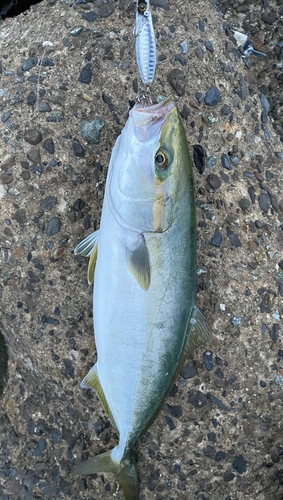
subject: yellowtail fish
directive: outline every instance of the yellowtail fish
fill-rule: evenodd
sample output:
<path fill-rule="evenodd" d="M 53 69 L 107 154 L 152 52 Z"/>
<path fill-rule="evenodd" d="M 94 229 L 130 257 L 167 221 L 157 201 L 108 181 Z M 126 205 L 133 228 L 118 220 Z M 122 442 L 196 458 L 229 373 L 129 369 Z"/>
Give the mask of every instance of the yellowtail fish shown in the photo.
<path fill-rule="evenodd" d="M 93 301 L 93 317 L 98 360 L 80 385 L 84 388 L 93 388 L 102 402 L 112 424 L 119 436 L 119 444 L 113 449 L 78 465 L 75 469 L 75 474 L 90 474 L 104 471 L 114 473 L 127 500 L 138 500 L 138 481 L 132 450 L 140 434 L 149 426 L 159 409 L 186 356 L 209 339 L 211 335 L 208 325 L 196 305 L 196 218 L 192 168 L 185 134 L 174 100 L 170 98 L 160 104 L 146 106 L 143 101 L 137 103 L 131 111 L 127 122 L 113 149 L 107 179 L 100 228 L 77 246 L 74 253 L 90 256 L 87 281 L 94 282 Z"/>

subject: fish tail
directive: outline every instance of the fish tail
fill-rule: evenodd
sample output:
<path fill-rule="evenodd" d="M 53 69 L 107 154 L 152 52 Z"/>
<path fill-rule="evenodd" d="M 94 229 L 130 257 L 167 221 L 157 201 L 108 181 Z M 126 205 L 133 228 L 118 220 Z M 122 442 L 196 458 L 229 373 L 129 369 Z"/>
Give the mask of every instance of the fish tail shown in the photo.
<path fill-rule="evenodd" d="M 112 452 L 118 448 L 101 454 L 93 458 L 83 462 L 76 466 L 73 471 L 73 474 L 77 475 L 92 474 L 102 472 L 110 472 L 114 474 L 123 491 L 126 500 L 138 500 L 139 496 L 138 479 L 134 459 L 129 454 L 120 461 L 113 459 Z"/>

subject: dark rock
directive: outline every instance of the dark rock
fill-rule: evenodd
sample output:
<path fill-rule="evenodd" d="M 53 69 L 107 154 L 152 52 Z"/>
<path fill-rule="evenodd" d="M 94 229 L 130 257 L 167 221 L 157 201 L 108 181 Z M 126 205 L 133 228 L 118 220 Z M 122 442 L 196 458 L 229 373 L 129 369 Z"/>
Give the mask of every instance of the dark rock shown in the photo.
<path fill-rule="evenodd" d="M 240 80 L 241 92 L 241 97 L 244 101 L 245 100 L 247 99 L 249 95 L 249 91 L 248 86 L 242 74 L 240 72 L 239 76 Z"/>
<path fill-rule="evenodd" d="M 54 66 L 54 64 L 53 60 L 48 58 L 44 58 L 43 60 L 42 58 L 41 65 L 43 67 L 50 67 Z"/>
<path fill-rule="evenodd" d="M 51 110 L 51 109 L 50 105 L 46 102 L 39 102 L 38 107 L 38 111 L 41 112 L 50 112 Z"/>
<path fill-rule="evenodd" d="M 84 150 L 80 143 L 77 141 L 73 141 L 73 148 L 75 156 L 80 157 L 84 157 Z"/>
<path fill-rule="evenodd" d="M 209 174 L 207 178 L 209 185 L 215 190 L 216 190 L 220 187 L 222 183 L 220 178 L 217 175 L 213 174 Z"/>
<path fill-rule="evenodd" d="M 244 459 L 242 455 L 238 455 L 233 462 L 233 469 L 239 473 L 240 474 L 242 474 L 246 472 L 247 461 Z"/>
<path fill-rule="evenodd" d="M 253 187 L 251 186 L 249 186 L 248 191 L 248 193 L 252 202 L 252 204 L 255 204 L 255 191 Z"/>
<path fill-rule="evenodd" d="M 228 227 L 226 227 L 227 236 L 228 236 L 230 241 L 232 245 L 232 246 L 237 247 L 241 247 L 242 245 L 241 241 L 239 239 L 238 235 L 237 235 Z"/>
<path fill-rule="evenodd" d="M 54 207 L 57 203 L 57 198 L 54 196 L 48 196 L 41 201 L 40 205 L 40 209 L 44 211 L 46 211 Z"/>
<path fill-rule="evenodd" d="M 6 123 L 9 119 L 11 116 L 12 115 L 10 111 L 8 111 L 4 113 L 3 114 L 1 118 L 2 123 Z"/>
<path fill-rule="evenodd" d="M 5 173 L 1 175 L 1 179 L 3 184 L 8 184 L 12 182 L 13 180 L 13 176 L 11 174 L 7 174 Z"/>
<path fill-rule="evenodd" d="M 70 35 L 74 37 L 76 37 L 80 35 L 84 28 L 84 26 L 83 25 L 80 25 L 76 26 L 71 30 Z"/>
<path fill-rule="evenodd" d="M 275 11 L 269 11 L 271 12 L 266 12 L 262 13 L 261 17 L 264 22 L 269 25 L 272 25 L 277 19 L 277 15 Z"/>
<path fill-rule="evenodd" d="M 184 366 L 181 372 L 181 377 L 185 379 L 189 379 L 192 378 L 197 375 L 197 372 L 195 368 L 189 365 L 185 365 L 187 366 Z"/>
<path fill-rule="evenodd" d="M 249 209 L 251 205 L 250 201 L 246 198 L 241 198 L 243 199 L 239 200 L 239 205 L 241 209 L 245 212 Z"/>
<path fill-rule="evenodd" d="M 180 96 L 184 95 L 185 91 L 186 81 L 186 77 L 184 73 L 184 72 L 177 68 L 174 68 L 169 74 L 168 72 L 167 78 L 169 83 L 178 94 Z"/>
<path fill-rule="evenodd" d="M 232 473 L 233 472 L 227 471 L 225 472 L 223 477 L 225 482 L 229 482 L 233 480 L 235 477 L 236 476 Z"/>
<path fill-rule="evenodd" d="M 224 379 L 224 375 L 222 370 L 220 369 L 222 368 L 218 368 L 215 372 L 216 376 L 220 379 Z"/>
<path fill-rule="evenodd" d="M 83 13 L 83 18 L 90 22 L 92 22 L 96 21 L 99 16 L 98 15 L 95 11 L 90 11 L 86 13 Z"/>
<path fill-rule="evenodd" d="M 54 217 L 52 218 L 51 218 L 47 225 L 47 227 L 46 232 L 48 236 L 52 236 L 56 234 L 60 231 L 61 227 L 61 223 L 59 218 L 58 217 Z"/>
<path fill-rule="evenodd" d="M 187 119 L 191 113 L 190 109 L 188 108 L 186 104 L 184 104 L 181 113 L 180 111 L 180 116 L 181 114 L 182 118 Z"/>
<path fill-rule="evenodd" d="M 169 428 L 171 431 L 175 429 L 176 427 L 174 423 L 170 417 L 169 416 L 165 416 L 165 419 L 169 427 Z"/>
<path fill-rule="evenodd" d="M 228 170 L 232 170 L 232 169 L 229 159 L 228 155 L 223 153 L 221 156 L 221 163 L 223 167 L 224 168 Z"/>
<path fill-rule="evenodd" d="M 259 195 L 258 200 L 259 205 L 262 211 L 267 212 L 270 206 L 270 199 L 269 195 L 265 192 L 264 192 Z"/>
<path fill-rule="evenodd" d="M 100 140 L 100 133 L 101 129 L 105 126 L 105 122 L 103 118 L 99 117 L 97 117 L 92 120 L 83 120 L 80 125 L 80 132 L 84 140 L 86 140 L 91 144 L 99 144 Z"/>
<path fill-rule="evenodd" d="M 281 260 L 278 264 L 278 265 L 283 271 L 283 260 Z"/>
<path fill-rule="evenodd" d="M 90 84 L 92 79 L 92 68 L 90 63 L 88 63 L 82 70 L 80 74 L 79 81 L 82 83 L 86 84 Z"/>
<path fill-rule="evenodd" d="M 218 104 L 221 100 L 221 96 L 219 91 L 217 87 L 214 86 L 210 88 L 206 93 L 204 101 L 208 106 L 214 106 Z"/>
<path fill-rule="evenodd" d="M 265 382 L 261 380 L 260 382 L 260 386 L 263 388 L 266 388 L 266 383 Z"/>
<path fill-rule="evenodd" d="M 210 457 L 214 456 L 216 450 L 214 446 L 210 445 L 207 445 L 203 450 L 204 455 L 207 457 L 212 458 Z"/>
<path fill-rule="evenodd" d="M 84 207 L 85 206 L 85 202 L 83 200 L 79 199 L 77 199 L 73 206 L 73 208 L 76 212 L 80 212 Z"/>
<path fill-rule="evenodd" d="M 205 151 L 203 147 L 199 145 L 194 145 L 193 148 L 193 158 L 195 165 L 201 175 L 204 172 L 205 168 Z"/>
<path fill-rule="evenodd" d="M 167 0 L 151 0 L 151 5 L 155 7 L 159 7 L 165 9 L 163 10 L 169 11 L 169 5 Z"/>
<path fill-rule="evenodd" d="M 216 462 L 219 462 L 223 460 L 227 457 L 227 454 L 223 451 L 218 451 L 215 456 L 214 458 Z"/>
<path fill-rule="evenodd" d="M 30 179 L 30 174 L 27 170 L 23 170 L 21 173 L 21 178 L 22 176 L 23 180 L 27 180 Z"/>
<path fill-rule="evenodd" d="M 102 97 L 103 101 L 107 104 L 109 109 L 111 112 L 114 111 L 114 106 L 112 102 L 110 97 L 109 97 L 104 93 L 102 93 Z M 135 80 L 136 82 L 138 81 L 136 80 Z"/>
<path fill-rule="evenodd" d="M 25 71 L 29 71 L 38 64 L 38 58 L 36 57 L 31 57 L 26 60 L 27 59 L 22 59 L 22 70 Z"/>
<path fill-rule="evenodd" d="M 213 432 L 209 432 L 207 436 L 209 441 L 211 442 L 215 442 L 216 440 L 216 434 Z"/>
<path fill-rule="evenodd" d="M 40 153 L 38 149 L 32 149 L 27 155 L 27 159 L 31 161 L 32 163 L 36 164 L 41 162 L 41 157 Z"/>
<path fill-rule="evenodd" d="M 218 229 L 215 229 L 215 233 L 211 241 L 211 244 L 216 247 L 220 248 L 221 245 L 223 240 L 222 236 Z"/>
<path fill-rule="evenodd" d="M 270 332 L 270 337 L 274 343 L 278 341 L 279 337 L 280 324 L 273 324 L 272 328 Z"/>
<path fill-rule="evenodd" d="M 165 410 L 168 410 L 171 415 L 176 418 L 180 418 L 182 416 L 183 412 L 183 407 L 181 406 L 171 406 L 167 404 L 165 404 L 164 407 Z"/>
<path fill-rule="evenodd" d="M 26 210 L 24 209 L 17 209 L 15 213 L 13 218 L 18 222 L 18 223 L 23 224 L 26 222 L 27 222 Z"/>
<path fill-rule="evenodd" d="M 232 112 L 231 107 L 226 104 L 223 104 L 225 105 L 221 108 L 220 112 L 221 116 L 229 116 L 231 113 Z"/>
<path fill-rule="evenodd" d="M 106 18 L 110 16 L 115 11 L 116 7 L 115 3 L 113 2 L 106 2 L 108 3 L 103 5 L 99 8 L 98 13 L 99 17 Z"/>
<path fill-rule="evenodd" d="M 201 61 L 203 60 L 204 54 L 203 50 L 200 48 L 196 48 L 194 52 L 195 52 L 196 57 Z"/>
<path fill-rule="evenodd" d="M 205 44 L 206 49 L 212 53 L 214 53 L 214 50 L 213 45 L 211 41 L 207 41 Z"/>
<path fill-rule="evenodd" d="M 24 140 L 29 143 L 33 145 L 37 145 L 38 143 L 42 141 L 43 137 L 41 132 L 39 130 L 32 128 L 31 129 L 27 129 L 24 134 Z"/>
<path fill-rule="evenodd" d="M 201 103 L 204 101 L 204 97 L 203 93 L 197 92 L 199 93 L 196 93 L 195 97 L 198 102 Z"/>
<path fill-rule="evenodd" d="M 199 391 L 193 390 L 192 389 L 189 393 L 189 397 L 188 400 L 193 406 L 197 408 L 201 408 L 205 406 L 207 403 L 207 398 L 204 394 Z"/>
<path fill-rule="evenodd" d="M 47 122 L 56 123 L 60 122 L 64 120 L 64 116 L 63 112 L 59 111 L 55 111 L 51 113 L 46 119 Z"/>
<path fill-rule="evenodd" d="M 212 370 L 214 365 L 213 365 L 212 361 L 213 357 L 213 353 L 211 351 L 207 351 L 203 353 L 203 357 L 205 364 L 206 367 L 208 371 L 210 371 Z"/>
<path fill-rule="evenodd" d="M 224 182 L 229 183 L 230 180 L 228 175 L 226 174 L 221 170 L 220 171 L 220 175 L 222 179 Z"/>
<path fill-rule="evenodd" d="M 55 147 L 52 138 L 49 138 L 45 140 L 43 144 L 43 148 L 49 153 L 53 155 L 55 151 Z"/>
<path fill-rule="evenodd" d="M 277 198 L 275 194 L 272 193 L 268 196 L 270 196 L 270 199 L 272 207 L 274 210 L 274 211 L 278 213 L 279 211 L 279 206 Z"/>
<path fill-rule="evenodd" d="M 43 457 L 43 452 L 46 448 L 46 440 L 44 438 L 40 438 L 39 443 L 35 450 L 35 457 Z"/>
<path fill-rule="evenodd" d="M 218 398 L 211 393 L 209 392 L 208 391 L 207 395 L 210 400 L 217 406 L 223 410 L 225 411 L 229 411 L 229 408 Z"/>
<path fill-rule="evenodd" d="M 30 167 L 29 165 L 29 170 L 31 171 L 40 177 L 42 174 L 44 170 L 44 167 L 41 165 L 31 165 Z"/>

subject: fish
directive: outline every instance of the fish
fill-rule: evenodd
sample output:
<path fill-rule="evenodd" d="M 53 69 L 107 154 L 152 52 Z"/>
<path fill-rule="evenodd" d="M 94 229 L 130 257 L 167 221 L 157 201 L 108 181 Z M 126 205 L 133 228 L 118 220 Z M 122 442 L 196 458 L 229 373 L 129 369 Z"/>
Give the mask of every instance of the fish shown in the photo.
<path fill-rule="evenodd" d="M 107 176 L 100 228 L 77 245 L 75 253 L 90 257 L 88 272 L 88 282 L 93 284 L 93 316 L 98 360 L 81 383 L 81 388 L 93 388 L 103 404 L 111 422 L 119 437 L 119 443 L 115 448 L 79 464 L 74 469 L 74 474 L 91 474 L 101 472 L 113 472 L 127 500 L 138 500 L 139 484 L 132 450 L 141 433 L 148 428 L 162 406 L 164 399 L 188 355 L 211 338 L 211 331 L 204 317 L 196 305 L 196 219 L 193 172 L 185 133 L 173 96 L 160 103 L 149 105 L 140 99 L 130 111 L 127 122 L 113 149 Z"/>
<path fill-rule="evenodd" d="M 136 54 L 138 66 L 143 83 L 148 87 L 153 82 L 156 64 L 156 43 L 152 17 L 149 0 L 137 0 L 136 15 L 136 24 L 134 30 L 134 35 L 136 39 Z"/>

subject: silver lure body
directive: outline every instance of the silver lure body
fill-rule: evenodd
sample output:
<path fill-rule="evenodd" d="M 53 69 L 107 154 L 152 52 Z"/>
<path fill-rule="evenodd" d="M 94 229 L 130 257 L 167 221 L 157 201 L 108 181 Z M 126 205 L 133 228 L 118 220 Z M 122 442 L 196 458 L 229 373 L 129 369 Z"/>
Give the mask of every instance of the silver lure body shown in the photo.
<path fill-rule="evenodd" d="M 137 0 L 136 21 L 136 25 L 134 31 L 134 35 L 136 38 L 136 56 L 141 78 L 144 84 L 148 86 L 153 82 L 156 64 L 156 44 L 152 18 L 150 7 L 149 0 L 144 1 L 143 4 L 147 6 L 144 12 L 141 11 L 139 6 L 140 2 Z"/>

